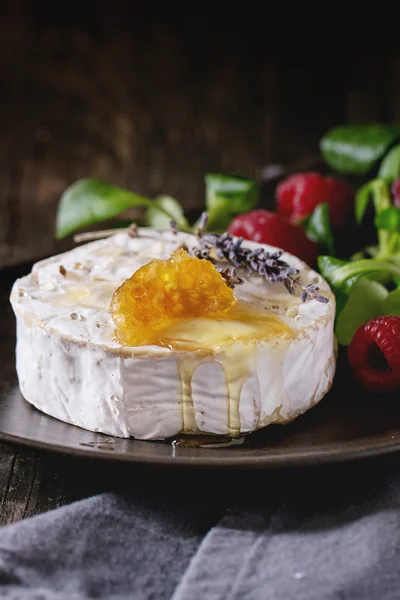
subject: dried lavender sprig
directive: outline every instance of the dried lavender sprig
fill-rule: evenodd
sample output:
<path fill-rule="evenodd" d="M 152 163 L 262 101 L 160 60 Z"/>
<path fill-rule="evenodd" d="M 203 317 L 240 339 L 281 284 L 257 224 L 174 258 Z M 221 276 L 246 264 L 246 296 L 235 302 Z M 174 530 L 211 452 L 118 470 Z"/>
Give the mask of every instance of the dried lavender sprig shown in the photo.
<path fill-rule="evenodd" d="M 244 283 L 243 279 L 237 276 L 235 268 L 225 267 L 219 271 L 225 282 L 229 287 L 234 288 L 236 284 L 237 285 Z"/>
<path fill-rule="evenodd" d="M 221 234 L 211 233 L 204 233 L 208 217 L 206 212 L 201 215 L 197 232 L 200 247 L 190 249 L 191 254 L 199 258 L 209 260 L 215 264 L 216 262 L 211 255 L 211 250 L 214 249 L 217 257 L 231 263 L 233 267 L 246 269 L 249 274 L 257 274 L 264 277 L 271 282 L 282 282 L 289 293 L 295 295 L 296 286 L 302 286 L 301 302 L 305 302 L 309 299 L 314 299 L 319 302 L 328 303 L 328 298 L 318 294 L 319 288 L 311 284 L 305 287 L 301 285 L 300 272 L 281 259 L 283 252 L 279 251 L 271 253 L 262 248 L 252 250 L 242 246 L 243 238 L 234 238 L 227 231 Z M 234 278 L 238 279 L 235 273 L 228 276 L 231 284 L 235 285 Z"/>
<path fill-rule="evenodd" d="M 328 303 L 329 299 L 322 295 L 318 294 L 319 288 L 318 286 L 311 284 L 310 284 L 305 287 L 303 287 L 303 291 L 301 295 L 301 300 L 303 303 L 307 301 L 308 298 L 313 299 L 321 303 Z"/>
<path fill-rule="evenodd" d="M 130 237 L 134 238 L 138 236 L 138 227 L 136 223 L 134 222 L 132 222 L 129 226 L 127 232 L 129 236 Z"/>
<path fill-rule="evenodd" d="M 313 297 L 313 299 L 321 303 L 328 303 L 329 301 L 329 299 L 328 298 L 324 296 L 319 294 L 315 294 Z"/>
<path fill-rule="evenodd" d="M 176 235 L 178 234 L 179 230 L 177 223 L 175 220 L 170 220 L 170 227 L 173 234 Z"/>
<path fill-rule="evenodd" d="M 191 255 L 200 259 L 204 259 L 216 264 L 217 260 L 216 262 L 210 255 L 209 249 L 194 247 L 193 247 L 188 251 Z"/>
<path fill-rule="evenodd" d="M 282 252 L 269 253 L 261 247 L 253 251 L 250 249 L 242 246 L 243 238 L 234 239 L 230 234 L 226 233 L 219 235 L 211 233 L 207 233 L 202 236 L 199 241 L 203 258 L 209 258 L 211 249 L 214 248 L 218 258 L 223 259 L 232 264 L 238 268 L 246 268 L 249 274 L 256 273 L 273 282 L 283 282 L 288 291 L 293 294 L 298 283 L 299 270 L 293 268 L 287 263 L 281 259 Z"/>
<path fill-rule="evenodd" d="M 195 234 L 198 238 L 202 237 L 203 234 L 207 226 L 208 220 L 208 214 L 207 212 L 203 212 L 200 217 L 198 223 Z"/>
<path fill-rule="evenodd" d="M 249 274 L 255 273 L 264 277 L 271 282 L 282 282 L 286 289 L 291 295 L 295 295 L 297 285 L 301 287 L 301 282 L 298 269 L 292 267 L 285 261 L 281 259 L 283 252 L 279 251 L 271 253 L 262 248 L 258 248 L 252 251 L 248 248 L 242 246 L 243 240 L 242 238 L 235 239 L 226 232 L 220 235 L 207 233 L 200 238 L 201 258 L 210 258 L 210 252 L 213 247 L 219 259 L 223 259 L 232 264 L 237 268 L 246 268 Z M 307 299 L 312 299 L 324 303 L 328 302 L 328 298 L 318 294 L 318 287 L 311 285 L 303 289 L 301 299 L 304 303 Z"/>

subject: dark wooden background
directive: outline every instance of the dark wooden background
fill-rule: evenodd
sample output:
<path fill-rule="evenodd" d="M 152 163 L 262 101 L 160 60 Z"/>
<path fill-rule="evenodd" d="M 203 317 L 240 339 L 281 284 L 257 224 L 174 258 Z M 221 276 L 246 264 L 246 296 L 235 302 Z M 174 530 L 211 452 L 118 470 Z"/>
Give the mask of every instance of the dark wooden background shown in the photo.
<path fill-rule="evenodd" d="M 351 45 L 338 29 L 333 39 L 324 27 L 315 38 L 312 28 L 289 35 L 285 21 L 266 19 L 254 4 L 177 2 L 88 2 L 15 0 L 0 3 L 0 267 L 26 262 L 69 246 L 70 242 L 54 242 L 54 220 L 58 200 L 64 188 L 82 176 L 99 177 L 151 196 L 162 192 L 176 196 L 190 212 L 200 208 L 203 201 L 203 175 L 210 170 L 233 171 L 259 178 L 263 167 L 272 162 L 288 164 L 316 155 L 319 137 L 330 127 L 348 121 L 400 121 L 400 49 L 391 42 Z M 88 462 L 2 446 L 0 456 L 1 523 L 8 523 L 113 485 L 116 469 Z"/>

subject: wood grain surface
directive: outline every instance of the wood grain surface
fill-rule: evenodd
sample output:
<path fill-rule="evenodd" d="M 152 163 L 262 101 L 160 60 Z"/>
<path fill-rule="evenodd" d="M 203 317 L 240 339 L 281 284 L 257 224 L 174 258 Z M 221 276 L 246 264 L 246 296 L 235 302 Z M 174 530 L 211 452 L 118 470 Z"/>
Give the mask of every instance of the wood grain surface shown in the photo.
<path fill-rule="evenodd" d="M 260 178 L 263 167 L 271 163 L 291 163 L 316 155 L 319 137 L 330 127 L 348 121 L 400 121 L 400 52 L 398 48 L 344 49 L 329 53 L 296 44 L 285 46 L 256 14 L 246 15 L 215 2 L 212 11 L 201 4 L 172 2 L 84 2 L 80 3 L 19 0 L 0 4 L 0 267 L 33 260 L 69 247 L 71 241 L 54 242 L 54 222 L 58 200 L 64 188 L 82 176 L 98 177 L 152 196 L 162 192 L 176 196 L 190 213 L 202 208 L 204 173 L 213 170 L 232 171 Z M 0 450 L 0 523 L 6 524 L 106 488 L 116 481 L 113 470 L 90 462 L 4 446 Z"/>

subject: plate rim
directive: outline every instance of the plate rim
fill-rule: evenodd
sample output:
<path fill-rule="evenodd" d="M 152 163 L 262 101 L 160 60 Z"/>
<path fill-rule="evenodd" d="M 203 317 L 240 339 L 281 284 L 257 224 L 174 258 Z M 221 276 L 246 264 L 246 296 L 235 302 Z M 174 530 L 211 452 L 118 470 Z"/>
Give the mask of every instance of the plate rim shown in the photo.
<path fill-rule="evenodd" d="M 38 450 L 82 458 L 100 460 L 109 462 L 153 466 L 158 467 L 162 466 L 218 469 L 235 469 L 246 470 L 298 468 L 344 463 L 372 458 L 385 455 L 390 455 L 400 451 L 400 441 L 392 442 L 382 442 L 372 447 L 366 447 L 359 442 L 347 452 L 339 448 L 329 448 L 315 452 L 309 452 L 286 454 L 269 458 L 267 453 L 263 456 L 235 457 L 234 453 L 230 453 L 229 458 L 222 455 L 227 449 L 221 448 L 221 457 L 169 456 L 155 456 L 151 454 L 140 454 L 116 453 L 111 450 L 100 450 L 94 446 L 90 447 L 75 448 L 60 444 L 32 439 L 0 431 L 0 442 L 4 442 Z M 147 441 L 135 440 L 145 443 Z"/>

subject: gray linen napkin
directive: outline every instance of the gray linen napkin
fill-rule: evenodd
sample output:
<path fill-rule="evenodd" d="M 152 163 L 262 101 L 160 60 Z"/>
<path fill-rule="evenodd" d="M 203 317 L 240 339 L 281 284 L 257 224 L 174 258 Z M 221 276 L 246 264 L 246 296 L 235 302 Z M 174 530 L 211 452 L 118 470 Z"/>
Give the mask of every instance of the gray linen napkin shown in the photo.
<path fill-rule="evenodd" d="M 93 598 L 112 600 L 131 598 L 143 600 L 170 598 L 178 582 L 211 522 L 209 516 L 205 517 L 206 510 L 196 506 L 182 507 L 153 498 L 127 494 L 105 493 L 61 508 L 10 526 L 0 529 L 0 598 L 10 600 L 24 599 L 37 600 L 79 600 Z"/>
<path fill-rule="evenodd" d="M 228 510 L 217 526 L 212 529 L 202 543 L 173 596 L 173 600 L 201 599 L 214 600 L 349 600 L 398 600 L 400 596 L 400 478 L 395 477 L 376 487 L 372 496 L 364 486 L 352 497 L 344 492 L 348 499 L 344 504 L 336 493 L 336 501 L 331 504 L 333 490 L 298 490 L 296 494 L 271 510 Z M 350 483 L 344 479 L 340 484 L 347 489 Z"/>
<path fill-rule="evenodd" d="M 286 472 L 278 476 L 263 471 L 248 477 L 241 473 L 221 480 L 218 488 L 217 478 L 204 477 L 200 485 L 210 484 L 198 502 L 194 501 L 196 494 L 178 494 L 165 501 L 162 494 L 127 492 L 109 493 L 90 498 L 0 530 L 0 599 L 81 600 L 91 598 L 126 599 L 220 600 L 230 599 L 259 600 L 391 600 L 400 598 L 400 477 L 396 471 L 387 472 L 376 463 L 351 468 Z M 221 500 L 232 504 L 215 526 Z"/>

